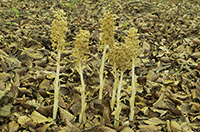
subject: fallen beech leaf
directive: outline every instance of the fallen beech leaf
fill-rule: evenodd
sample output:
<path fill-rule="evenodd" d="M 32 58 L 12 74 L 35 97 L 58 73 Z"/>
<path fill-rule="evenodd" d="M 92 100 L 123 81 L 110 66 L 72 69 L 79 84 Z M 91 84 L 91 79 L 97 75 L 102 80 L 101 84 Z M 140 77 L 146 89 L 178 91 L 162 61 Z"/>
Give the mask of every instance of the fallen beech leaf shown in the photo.
<path fill-rule="evenodd" d="M 53 119 L 49 117 L 47 118 L 41 114 L 36 111 L 33 111 L 31 115 L 31 119 L 36 123 L 42 123 L 49 122 L 53 121 Z"/>
<path fill-rule="evenodd" d="M 37 59 L 42 59 L 43 55 L 44 54 L 38 53 L 33 53 L 27 52 L 27 53 L 30 58 Z"/>
<path fill-rule="evenodd" d="M 46 128 L 50 128 L 48 127 L 53 123 L 47 123 L 49 124 L 44 124 L 44 125 L 36 129 L 35 132 L 44 132 L 48 129 Z"/>
<path fill-rule="evenodd" d="M 4 117 L 10 117 L 11 111 L 10 113 L 10 109 L 14 106 L 10 103 L 6 104 L 5 106 L 1 107 L 0 108 L 0 118 L 1 116 Z"/>
<path fill-rule="evenodd" d="M 182 115 L 181 111 L 177 108 L 173 106 L 168 106 L 170 111 L 175 115 L 178 116 Z"/>
<path fill-rule="evenodd" d="M 8 57 L 8 54 L 4 51 L 1 49 L 0 50 L 0 57 L 4 56 L 7 57 Z"/>
<path fill-rule="evenodd" d="M 39 88 L 40 90 L 44 90 L 42 89 L 47 90 L 48 90 L 50 86 L 50 80 L 46 79 L 45 79 L 40 83 Z"/>
<path fill-rule="evenodd" d="M 71 122 L 74 122 L 76 119 L 76 117 L 66 110 L 60 107 L 59 108 L 60 116 L 62 120 L 63 121 L 67 120 Z"/>
<path fill-rule="evenodd" d="M 18 119 L 18 123 L 23 126 L 24 124 L 25 126 L 26 122 L 30 121 L 32 119 L 30 118 L 29 117 L 25 115 L 26 116 L 20 116 Z"/>
<path fill-rule="evenodd" d="M 17 132 L 19 127 L 19 124 L 14 121 L 10 122 L 9 122 L 8 126 L 9 132 Z"/>
<path fill-rule="evenodd" d="M 117 131 L 111 128 L 103 126 L 101 126 L 98 128 L 100 131 L 101 132 L 117 132 Z"/>
<path fill-rule="evenodd" d="M 1 79 L 4 83 L 6 81 L 11 77 L 9 73 L 2 72 L 4 73 L 0 73 L 0 81 Z"/>
<path fill-rule="evenodd" d="M 200 115 L 193 117 L 191 119 L 192 122 L 196 120 L 196 119 L 200 120 Z"/>
<path fill-rule="evenodd" d="M 200 58 L 200 52 L 195 52 L 197 53 L 193 53 L 191 56 L 195 59 L 196 59 Z"/>
<path fill-rule="evenodd" d="M 171 121 L 171 129 L 174 131 L 181 131 L 181 126 L 175 121 Z"/>
<path fill-rule="evenodd" d="M 200 107 L 199 103 L 192 102 L 192 104 L 196 109 L 196 110 L 200 112 Z M 191 109 L 192 111 L 192 106 Z"/>
<path fill-rule="evenodd" d="M 165 94 L 163 92 L 160 97 L 153 105 L 154 109 L 155 108 L 167 109 L 168 108 L 166 104 L 162 101 L 164 97 Z"/>
<path fill-rule="evenodd" d="M 167 113 L 167 110 L 163 110 L 157 109 L 153 107 L 149 108 L 154 112 L 156 112 L 160 114 L 160 118 L 161 117 Z"/>
<path fill-rule="evenodd" d="M 172 61 L 168 58 L 170 57 L 164 57 L 164 56 L 160 58 L 160 62 L 161 61 L 165 63 L 168 63 Z"/>
<path fill-rule="evenodd" d="M 161 127 L 152 125 L 140 125 L 138 126 L 141 131 L 144 132 L 154 132 L 162 130 L 161 129 Z"/>
<path fill-rule="evenodd" d="M 1 61 L 0 64 L 1 62 L 1 67 L 3 72 L 7 73 L 9 69 L 8 68 L 6 64 L 5 60 L 3 60 L 3 57 Z"/>
<path fill-rule="evenodd" d="M 80 129 L 79 129 L 75 126 L 70 123 L 70 120 L 69 122 L 66 118 L 64 121 L 66 124 L 66 126 L 62 128 L 67 132 L 81 132 Z"/>
<path fill-rule="evenodd" d="M 193 41 L 194 44 L 196 44 L 200 45 L 200 39 L 196 38 L 194 38 Z"/>
<path fill-rule="evenodd" d="M 106 125 L 111 125 L 110 116 L 111 112 L 109 108 L 109 107 L 104 106 L 104 109 L 103 114 L 104 120 Z"/>
<path fill-rule="evenodd" d="M 147 75 L 147 79 L 154 82 L 155 81 L 157 80 L 160 75 L 155 73 L 151 70 L 149 70 Z"/>
<path fill-rule="evenodd" d="M 133 132 L 135 131 L 130 128 L 130 127 L 126 127 L 121 131 L 119 132 Z"/>
<path fill-rule="evenodd" d="M 149 53 L 150 49 L 150 45 L 145 41 L 143 43 L 143 54 L 145 54 Z"/>
<path fill-rule="evenodd" d="M 151 125 L 155 125 L 164 124 L 165 122 L 160 119 L 156 117 L 152 117 L 154 118 L 150 118 L 149 120 L 144 120 L 145 123 Z"/>

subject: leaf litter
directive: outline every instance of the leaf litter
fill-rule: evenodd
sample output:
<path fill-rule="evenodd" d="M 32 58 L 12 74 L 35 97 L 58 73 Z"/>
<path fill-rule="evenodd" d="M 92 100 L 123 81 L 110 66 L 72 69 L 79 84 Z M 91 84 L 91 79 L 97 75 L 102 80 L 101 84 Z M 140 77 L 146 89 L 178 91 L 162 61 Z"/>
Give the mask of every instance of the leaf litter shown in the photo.
<path fill-rule="evenodd" d="M 105 1 L 98 0 L 94 1 L 89 0 L 69 1 L 16 1 L 4 0 L 0 2 L 1 25 L 0 33 L 0 131 L 7 131 L 84 131 L 88 132 L 93 131 L 102 132 L 109 131 L 114 132 L 118 131 L 122 132 L 139 131 L 145 132 L 154 131 L 176 131 L 191 132 L 200 131 L 200 126 L 199 122 L 200 118 L 200 84 L 199 80 L 200 76 L 199 72 L 200 68 L 200 32 L 199 25 L 200 21 L 199 10 L 199 1 L 190 1 L 181 2 L 177 0 L 172 3 L 168 3 L 163 0 L 158 2 L 142 1 L 111 0 Z M 106 77 L 105 86 L 103 93 L 103 101 L 99 102 L 98 98 L 99 80 L 98 75 L 102 53 L 98 51 L 99 47 L 100 25 L 99 21 L 103 14 L 110 11 L 114 14 L 115 32 L 115 41 L 122 43 L 127 35 L 129 28 L 134 27 L 138 29 L 141 54 L 137 57 L 135 71 L 137 78 L 137 90 L 135 100 L 135 110 L 134 121 L 130 122 L 129 119 L 130 108 L 129 101 L 131 96 L 129 88 L 131 81 L 131 71 L 126 71 L 121 95 L 122 109 L 119 120 L 120 125 L 118 129 L 114 129 L 114 119 L 113 112 L 110 107 L 114 78 L 112 74 L 113 70 L 109 63 L 106 61 L 105 72 Z M 56 51 L 51 47 L 50 35 L 51 23 L 53 19 L 53 11 L 60 9 L 66 11 L 69 31 L 66 35 L 66 40 L 65 49 L 61 54 L 60 84 L 59 107 L 58 116 L 56 120 L 52 120 L 53 107 L 54 83 L 56 68 Z M 86 100 L 87 104 L 86 112 L 83 116 L 83 123 L 79 124 L 77 120 L 81 111 L 81 98 L 79 90 L 81 86 L 79 74 L 76 70 L 76 65 L 73 61 L 73 56 L 70 56 L 74 45 L 76 35 L 80 29 L 88 30 L 91 34 L 89 59 L 84 62 L 83 74 L 85 79 L 87 96 Z"/>

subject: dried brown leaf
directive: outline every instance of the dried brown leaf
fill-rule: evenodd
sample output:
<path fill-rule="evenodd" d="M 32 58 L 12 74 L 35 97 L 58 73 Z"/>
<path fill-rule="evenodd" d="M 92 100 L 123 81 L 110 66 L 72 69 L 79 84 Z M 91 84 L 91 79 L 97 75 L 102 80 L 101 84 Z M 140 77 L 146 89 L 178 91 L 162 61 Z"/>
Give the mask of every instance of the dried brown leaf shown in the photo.
<path fill-rule="evenodd" d="M 170 63 L 171 61 L 169 57 L 166 57 L 164 56 L 160 58 L 160 62 L 161 61 L 165 63 Z"/>
<path fill-rule="evenodd" d="M 160 131 L 161 129 L 161 127 L 152 125 L 140 125 L 138 126 L 141 131 L 144 132 L 151 132 Z"/>
<path fill-rule="evenodd" d="M 43 89 L 48 90 L 50 86 L 50 83 L 51 81 L 47 79 L 45 79 L 40 83 L 39 88 L 41 91 Z"/>
<path fill-rule="evenodd" d="M 8 68 L 6 63 L 4 59 L 2 59 L 1 62 L 1 67 L 3 72 L 7 73 L 9 69 Z"/>
<path fill-rule="evenodd" d="M 200 52 L 195 52 L 197 53 L 193 53 L 191 56 L 195 59 L 196 59 L 200 58 Z"/>
<path fill-rule="evenodd" d="M 19 124 L 15 121 L 11 121 L 13 122 L 9 122 L 8 126 L 9 132 L 17 132 L 19 128 Z"/>
<path fill-rule="evenodd" d="M 18 119 L 18 123 L 23 126 L 29 121 L 31 120 L 31 118 L 25 115 L 26 116 L 20 116 Z"/>
<path fill-rule="evenodd" d="M 110 118 L 111 112 L 110 108 L 105 106 L 104 107 L 103 115 L 105 123 L 105 124 L 110 126 L 111 124 Z"/>
<path fill-rule="evenodd" d="M 159 78 L 160 75 L 155 73 L 151 70 L 149 70 L 147 75 L 147 79 L 154 82 L 155 81 Z"/>
<path fill-rule="evenodd" d="M 133 130 L 129 127 L 125 127 L 124 129 L 119 132 L 134 132 L 134 130 Z"/>
<path fill-rule="evenodd" d="M 74 122 L 76 119 L 76 117 L 66 110 L 60 107 L 59 108 L 60 116 L 62 120 L 62 121 L 66 121 L 67 120 L 71 122 Z"/>
<path fill-rule="evenodd" d="M 49 124 L 44 124 L 43 126 L 39 127 L 34 131 L 36 132 L 45 132 L 49 127 L 52 123 L 47 123 Z"/>
<path fill-rule="evenodd" d="M 53 119 L 49 117 L 50 118 L 48 118 L 44 116 L 38 112 L 37 111 L 33 111 L 31 115 L 31 119 L 35 122 L 33 123 L 42 123 L 49 122 L 53 121 Z"/>
<path fill-rule="evenodd" d="M 194 38 L 193 41 L 194 44 L 196 44 L 200 45 L 200 39 L 196 38 Z"/>
<path fill-rule="evenodd" d="M 182 115 L 181 111 L 177 108 L 173 106 L 169 106 L 168 104 L 169 109 L 174 115 L 178 116 Z"/>
<path fill-rule="evenodd" d="M 174 131 L 181 131 L 181 126 L 175 121 L 171 121 L 170 125 L 171 123 L 171 129 Z"/>
<path fill-rule="evenodd" d="M 145 123 L 150 125 L 154 125 L 165 124 L 165 122 L 160 119 L 156 117 L 152 117 L 154 118 L 150 118 L 149 120 L 144 120 Z"/>
<path fill-rule="evenodd" d="M 59 96 L 58 100 L 60 101 L 58 102 L 59 106 L 63 108 L 67 108 L 65 102 L 61 96 Z"/>
<path fill-rule="evenodd" d="M 2 80 L 4 82 L 8 80 L 11 76 L 9 73 L 2 72 L 4 73 L 0 73 L 0 80 Z"/>
<path fill-rule="evenodd" d="M 99 126 L 98 130 L 100 130 L 100 132 L 117 132 L 117 131 L 111 128 L 104 126 Z"/>
<path fill-rule="evenodd" d="M 155 108 L 167 109 L 168 107 L 167 106 L 163 101 L 164 95 L 166 94 L 162 93 L 160 97 L 153 105 L 154 109 Z"/>
<path fill-rule="evenodd" d="M 81 132 L 80 129 L 79 129 L 75 126 L 70 123 L 70 120 L 69 122 L 66 118 L 64 121 L 66 125 L 66 126 L 62 128 L 67 132 Z"/>

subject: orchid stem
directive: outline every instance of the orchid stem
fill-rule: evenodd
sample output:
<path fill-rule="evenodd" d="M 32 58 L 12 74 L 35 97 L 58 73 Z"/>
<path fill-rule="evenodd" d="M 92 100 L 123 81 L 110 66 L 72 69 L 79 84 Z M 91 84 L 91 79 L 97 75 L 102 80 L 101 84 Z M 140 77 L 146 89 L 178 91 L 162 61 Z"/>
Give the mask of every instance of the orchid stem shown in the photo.
<path fill-rule="evenodd" d="M 81 93 L 81 112 L 79 118 L 79 123 L 82 123 L 83 113 L 84 115 L 86 105 L 85 100 L 85 86 L 83 76 L 81 65 L 81 64 L 80 60 L 78 63 L 80 74 L 81 81 L 82 87 L 81 91 L 80 89 Z"/>
<path fill-rule="evenodd" d="M 99 99 L 102 100 L 102 94 L 104 85 L 103 84 L 103 76 L 104 64 L 105 60 L 106 50 L 108 46 L 106 45 L 105 45 L 103 54 L 102 61 L 100 69 L 100 86 L 99 95 Z"/>
<path fill-rule="evenodd" d="M 53 92 L 55 92 L 54 97 L 54 102 L 53 115 L 53 119 L 56 119 L 58 107 L 58 103 L 59 91 L 60 88 L 59 83 L 59 79 L 60 65 L 60 60 L 61 50 L 58 50 L 57 61 L 57 65 L 56 76 L 55 80 L 56 79 L 55 87 L 55 91 Z"/>

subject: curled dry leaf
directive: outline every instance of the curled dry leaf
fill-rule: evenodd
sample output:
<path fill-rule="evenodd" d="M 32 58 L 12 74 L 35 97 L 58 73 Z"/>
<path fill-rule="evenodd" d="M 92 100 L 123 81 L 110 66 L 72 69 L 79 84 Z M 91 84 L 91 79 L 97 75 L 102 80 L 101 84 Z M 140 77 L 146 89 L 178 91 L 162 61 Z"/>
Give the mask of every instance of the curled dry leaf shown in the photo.
<path fill-rule="evenodd" d="M 44 116 L 38 112 L 37 111 L 33 111 L 31 115 L 31 119 L 32 119 L 34 123 L 42 123 L 51 122 L 54 120 L 52 118 L 48 117 L 48 118 Z"/>
<path fill-rule="evenodd" d="M 143 50 L 143 54 L 145 54 L 149 53 L 150 49 L 150 45 L 145 41 L 143 43 L 143 48 L 142 48 Z"/>
<path fill-rule="evenodd" d="M 3 81 L 3 80 L 0 80 L 0 91 L 3 91 L 5 89 L 5 85 Z"/>
<path fill-rule="evenodd" d="M 168 105 L 170 111 L 176 116 L 178 116 L 182 115 L 181 110 L 180 110 L 174 106 L 172 106 Z"/>
<path fill-rule="evenodd" d="M 2 72 L 4 73 L 0 73 L 0 80 L 2 80 L 4 82 L 8 80 L 10 77 L 11 79 L 11 75 L 8 73 Z"/>
<path fill-rule="evenodd" d="M 76 117 L 66 110 L 60 107 L 59 108 L 60 116 L 62 120 L 62 121 L 66 121 L 67 120 L 71 122 L 74 122 L 76 119 Z"/>
<path fill-rule="evenodd" d="M 161 127 L 152 125 L 140 125 L 138 126 L 142 132 L 151 132 L 160 131 L 161 129 Z"/>
<path fill-rule="evenodd" d="M 154 73 L 152 70 L 149 70 L 147 75 L 147 79 L 154 82 L 155 81 L 159 78 L 159 74 Z"/>
<path fill-rule="evenodd" d="M 152 125 L 154 125 L 165 124 L 165 122 L 160 119 L 156 117 L 152 117 L 154 118 L 151 118 L 148 120 L 143 121 L 147 124 Z"/>
<path fill-rule="evenodd" d="M 196 84 L 196 88 L 192 93 L 192 97 L 193 99 L 197 99 L 200 100 L 200 82 L 197 82 Z"/>
<path fill-rule="evenodd" d="M 35 128 L 35 132 L 45 132 L 49 127 L 52 123 L 53 122 L 42 125 L 44 126 L 38 127 L 36 130 Z"/>
<path fill-rule="evenodd" d="M 47 90 L 49 89 L 51 80 L 45 79 L 40 83 L 39 88 L 40 90 L 44 90 L 42 89 Z"/>
<path fill-rule="evenodd" d="M 155 108 L 168 109 L 168 107 L 163 101 L 163 100 L 165 93 L 162 93 L 158 100 L 153 104 L 154 109 Z"/>
<path fill-rule="evenodd" d="M 170 58 L 168 57 L 164 57 L 164 56 L 160 58 L 160 62 L 161 61 L 165 63 L 167 63 L 171 62 Z"/>
<path fill-rule="evenodd" d="M 59 106 L 66 109 L 67 108 L 65 103 L 62 97 L 60 96 L 58 97 L 59 103 L 58 101 Z"/>
<path fill-rule="evenodd" d="M 163 110 L 157 109 L 153 107 L 149 108 L 154 112 L 156 112 L 160 114 L 160 118 L 161 117 L 167 113 L 167 110 Z"/>
<path fill-rule="evenodd" d="M 171 121 L 170 125 L 172 130 L 175 131 L 181 131 L 181 126 L 175 121 Z"/>
<path fill-rule="evenodd" d="M 194 44 L 200 45 L 200 39 L 196 38 L 194 38 L 193 41 Z"/>
<path fill-rule="evenodd" d="M 19 124 L 15 121 L 11 121 L 13 122 L 9 122 L 8 126 L 9 132 L 14 132 L 18 131 L 19 127 Z"/>
<path fill-rule="evenodd" d="M 66 119 L 64 121 L 66 125 L 66 126 L 62 128 L 67 132 L 81 132 L 80 129 L 79 129 L 75 126 L 71 124 L 71 122 Z"/>
<path fill-rule="evenodd" d="M 191 56 L 195 59 L 196 59 L 200 58 L 200 52 L 195 52 L 197 53 L 193 53 Z"/>
<path fill-rule="evenodd" d="M 1 62 L 0 63 L 1 63 L 1 67 L 3 72 L 7 73 L 9 69 L 8 68 L 6 63 L 4 59 L 2 58 Z"/>
<path fill-rule="evenodd" d="M 97 128 L 101 131 L 99 132 L 117 132 L 117 131 L 111 128 L 104 126 L 99 126 L 99 128 Z"/>
<path fill-rule="evenodd" d="M 135 131 L 130 128 L 130 127 L 126 127 L 119 132 L 133 132 Z"/>
<path fill-rule="evenodd" d="M 18 119 L 18 123 L 23 126 L 27 123 L 26 122 L 30 121 L 32 119 L 30 117 L 26 116 L 20 116 Z"/>
<path fill-rule="evenodd" d="M 104 120 L 106 125 L 112 126 L 110 119 L 111 113 L 111 111 L 109 107 L 104 106 L 103 117 L 104 115 Z"/>

